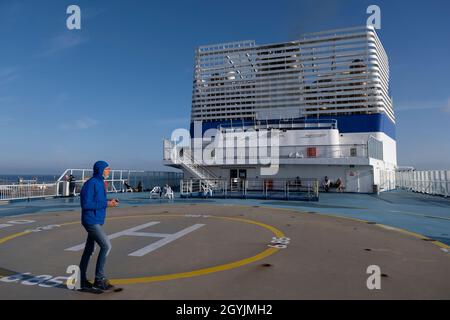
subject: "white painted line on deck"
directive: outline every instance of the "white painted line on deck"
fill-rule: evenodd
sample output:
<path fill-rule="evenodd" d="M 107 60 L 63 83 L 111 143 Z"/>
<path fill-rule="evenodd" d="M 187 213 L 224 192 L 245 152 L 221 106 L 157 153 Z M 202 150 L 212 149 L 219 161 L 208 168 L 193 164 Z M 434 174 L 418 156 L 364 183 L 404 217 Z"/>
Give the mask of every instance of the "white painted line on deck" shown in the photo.
<path fill-rule="evenodd" d="M 174 234 L 167 236 L 160 240 L 141 249 L 129 254 L 129 256 L 135 256 L 140 257 L 153 251 L 171 242 L 188 234 L 189 233 L 194 231 L 204 226 L 204 224 L 196 224 L 192 226 L 184 229 Z"/>
<path fill-rule="evenodd" d="M 139 230 L 140 230 L 157 224 L 161 222 L 151 222 L 144 224 L 128 229 L 109 235 L 108 238 L 111 240 L 122 236 L 129 235 L 135 235 L 134 233 Z M 65 249 L 65 251 L 79 251 L 85 248 L 85 241 L 84 243 Z"/>
<path fill-rule="evenodd" d="M 138 231 L 160 223 L 161 222 L 154 222 L 156 221 L 147 223 L 128 229 L 118 232 L 108 236 L 108 237 L 111 240 L 119 237 L 126 236 L 149 237 L 164 238 L 129 254 L 129 256 L 141 257 L 153 251 L 196 230 L 204 226 L 204 224 L 196 224 L 182 230 L 173 234 L 161 233 L 139 232 Z M 65 249 L 65 251 L 79 251 L 85 248 L 85 243 L 84 243 Z"/>

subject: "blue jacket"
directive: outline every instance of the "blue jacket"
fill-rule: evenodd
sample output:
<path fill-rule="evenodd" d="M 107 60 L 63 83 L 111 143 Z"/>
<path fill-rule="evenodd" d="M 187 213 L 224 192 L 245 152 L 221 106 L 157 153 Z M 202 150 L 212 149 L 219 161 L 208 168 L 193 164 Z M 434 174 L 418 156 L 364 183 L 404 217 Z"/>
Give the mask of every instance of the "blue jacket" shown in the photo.
<path fill-rule="evenodd" d="M 82 212 L 81 220 L 83 225 L 91 225 L 98 224 L 103 225 L 105 220 L 107 204 L 106 190 L 105 189 L 103 174 L 104 169 L 110 165 L 103 161 L 98 161 L 94 164 L 93 171 L 94 171 L 93 176 L 89 180 L 85 182 L 81 190 L 80 197 Z"/>

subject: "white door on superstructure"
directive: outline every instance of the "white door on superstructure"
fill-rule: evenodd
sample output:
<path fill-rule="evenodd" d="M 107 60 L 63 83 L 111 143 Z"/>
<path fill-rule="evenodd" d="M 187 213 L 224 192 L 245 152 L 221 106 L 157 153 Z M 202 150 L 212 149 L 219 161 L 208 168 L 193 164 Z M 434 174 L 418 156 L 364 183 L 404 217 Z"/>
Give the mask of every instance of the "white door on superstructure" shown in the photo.
<path fill-rule="evenodd" d="M 346 175 L 346 180 L 345 191 L 348 192 L 360 192 L 360 188 L 359 171 L 355 170 L 347 170 Z"/>

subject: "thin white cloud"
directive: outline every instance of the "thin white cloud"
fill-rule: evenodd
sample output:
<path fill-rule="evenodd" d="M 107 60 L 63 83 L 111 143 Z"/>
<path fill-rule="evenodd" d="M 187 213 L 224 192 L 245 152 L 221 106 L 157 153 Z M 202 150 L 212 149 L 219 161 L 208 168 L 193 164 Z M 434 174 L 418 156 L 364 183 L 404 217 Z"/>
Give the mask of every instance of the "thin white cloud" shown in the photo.
<path fill-rule="evenodd" d="M 0 96 L 0 104 L 2 103 L 6 103 L 10 102 L 14 100 L 14 97 L 8 96 Z"/>
<path fill-rule="evenodd" d="M 76 47 L 84 43 L 89 39 L 82 35 L 80 31 L 70 31 L 68 30 L 53 37 L 47 44 L 46 47 L 38 56 L 50 56 L 59 52 Z"/>
<path fill-rule="evenodd" d="M 443 111 L 447 113 L 450 113 L 450 98 L 449 98 L 446 105 L 443 107 Z"/>
<path fill-rule="evenodd" d="M 20 15 L 24 9 L 24 4 L 18 1 L 14 0 L 15 1 L 5 2 L 0 4 L 0 26 L 3 25 L 7 26 L 6 25 L 11 22 L 18 19 L 16 18 L 21 16 Z"/>
<path fill-rule="evenodd" d="M 81 13 L 82 21 L 90 20 L 110 11 L 108 10 L 110 9 L 103 6 L 98 8 L 84 8 L 84 5 Z"/>
<path fill-rule="evenodd" d="M 182 125 L 189 126 L 190 122 L 190 119 L 186 117 L 187 118 L 182 117 L 184 118 L 174 118 L 158 119 L 156 124 L 161 125 Z"/>
<path fill-rule="evenodd" d="M 6 67 L 0 69 L 0 86 L 6 85 L 7 84 L 19 78 L 19 75 L 16 68 L 14 67 Z"/>
<path fill-rule="evenodd" d="M 450 99 L 447 101 L 440 100 L 426 101 L 415 101 L 394 103 L 394 110 L 399 112 L 415 110 L 432 110 L 436 109 L 445 111 L 449 108 L 448 104 L 450 103 Z"/>
<path fill-rule="evenodd" d="M 65 103 L 70 100 L 70 99 L 67 93 L 63 92 L 60 92 L 60 93 L 56 95 L 52 102 L 53 105 L 57 106 L 61 106 Z"/>
<path fill-rule="evenodd" d="M 79 119 L 73 122 L 67 122 L 60 125 L 60 128 L 64 130 L 83 130 L 88 129 L 97 125 L 98 121 L 88 117 L 84 117 L 86 118 Z"/>
<path fill-rule="evenodd" d="M 9 117 L 0 116 L 0 126 L 7 126 L 13 123 L 13 118 Z"/>

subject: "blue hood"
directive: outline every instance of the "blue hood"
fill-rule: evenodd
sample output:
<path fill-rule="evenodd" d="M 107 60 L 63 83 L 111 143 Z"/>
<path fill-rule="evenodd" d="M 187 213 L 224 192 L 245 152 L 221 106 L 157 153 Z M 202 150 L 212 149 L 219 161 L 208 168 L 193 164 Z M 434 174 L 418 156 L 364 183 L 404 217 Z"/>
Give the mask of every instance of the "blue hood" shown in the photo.
<path fill-rule="evenodd" d="M 99 178 L 103 179 L 103 172 L 105 168 L 109 167 L 109 165 L 107 162 L 103 161 L 98 161 L 94 164 L 93 169 L 93 176 Z"/>
<path fill-rule="evenodd" d="M 103 225 L 105 221 L 107 204 L 107 199 L 103 175 L 102 175 L 105 168 L 109 166 L 105 161 L 98 161 L 94 164 L 93 171 L 93 177 L 84 183 L 80 193 L 80 200 L 82 211 L 82 225 L 93 225 L 98 224 Z"/>

